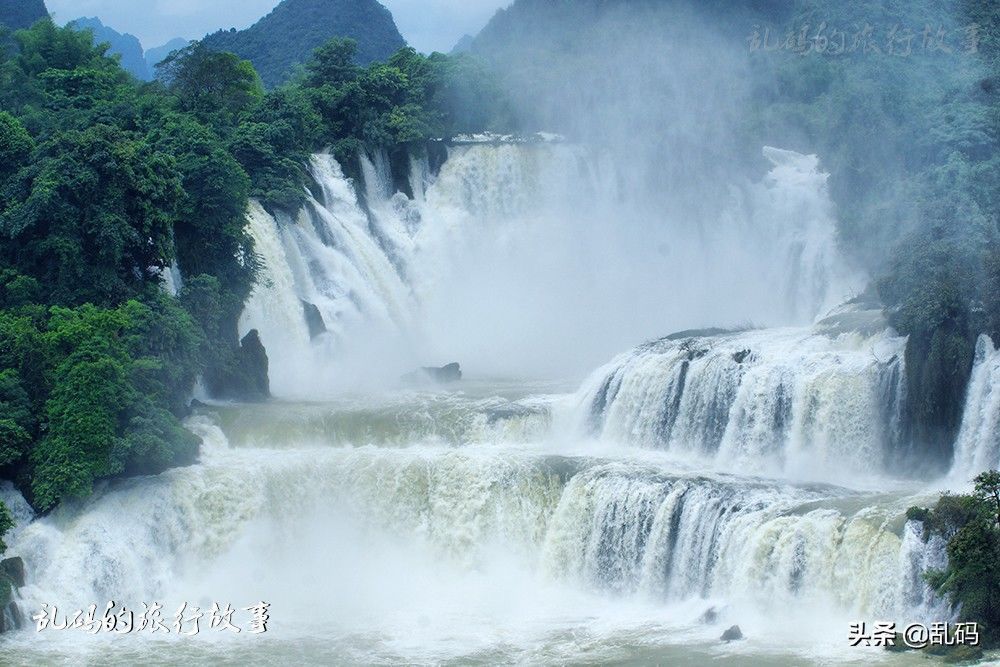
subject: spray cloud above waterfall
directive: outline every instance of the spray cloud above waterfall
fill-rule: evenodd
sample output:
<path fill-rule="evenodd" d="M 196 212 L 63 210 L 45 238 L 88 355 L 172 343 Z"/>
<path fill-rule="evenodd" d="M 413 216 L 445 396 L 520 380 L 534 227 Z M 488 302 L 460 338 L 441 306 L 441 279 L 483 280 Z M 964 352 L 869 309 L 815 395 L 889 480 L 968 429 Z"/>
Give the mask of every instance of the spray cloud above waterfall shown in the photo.
<path fill-rule="evenodd" d="M 495 53 L 490 41 L 503 24 L 498 17 L 477 41 L 476 49 L 510 72 L 505 82 L 517 130 L 556 130 L 565 135 L 565 143 L 453 145 L 440 169 L 418 156 L 406 164 L 411 201 L 397 193 L 389 156 L 374 154 L 362 158 L 370 167 L 357 174 L 374 239 L 406 286 L 407 295 L 396 290 L 391 308 L 403 307 L 408 314 L 393 316 L 389 329 L 409 326 L 397 336 L 381 331 L 382 350 L 372 344 L 372 329 L 356 335 L 339 334 L 348 360 L 364 357 L 363 368 L 395 363 L 403 366 L 459 360 L 476 373 L 577 377 L 621 349 L 672 331 L 717 325 L 729 327 L 804 324 L 859 293 L 866 284 L 865 271 L 843 253 L 838 240 L 837 217 L 821 159 L 752 141 L 743 129 L 751 96 L 748 51 L 732 31 L 715 25 L 716 18 L 680 6 L 666 23 L 661 8 L 585 5 L 581 32 L 561 24 L 556 30 L 574 34 L 568 54 L 545 51 L 535 63 L 531 46 L 507 37 Z M 323 373 L 356 382 L 358 374 L 341 366 Z M 368 287 L 331 284 L 331 288 L 360 296 Z M 368 312 L 376 321 L 387 304 L 373 305 Z M 377 284 L 397 281 L 386 272 Z M 267 326 L 249 319 L 244 328 Z"/>

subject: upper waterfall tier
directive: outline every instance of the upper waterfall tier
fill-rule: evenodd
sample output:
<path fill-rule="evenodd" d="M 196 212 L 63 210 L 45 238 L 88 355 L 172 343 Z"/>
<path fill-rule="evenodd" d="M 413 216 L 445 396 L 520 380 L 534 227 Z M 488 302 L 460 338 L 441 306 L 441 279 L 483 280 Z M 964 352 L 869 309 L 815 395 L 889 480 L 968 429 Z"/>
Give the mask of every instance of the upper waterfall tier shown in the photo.
<path fill-rule="evenodd" d="M 579 422 L 603 439 L 674 451 L 686 456 L 712 460 L 723 468 L 835 481 L 856 475 L 893 471 L 894 454 L 901 438 L 901 412 L 904 390 L 902 353 L 906 340 L 886 333 L 843 332 L 836 320 L 811 329 L 754 330 L 738 332 L 683 333 L 635 348 L 595 373 L 580 392 Z"/>
<path fill-rule="evenodd" d="M 733 183 L 727 201 L 705 201 L 694 210 L 665 194 L 643 190 L 636 166 L 617 156 L 584 146 L 556 143 L 485 144 L 450 146 L 446 162 L 433 174 L 426 159 L 411 159 L 409 196 L 396 191 L 387 156 L 380 153 L 361 158 L 362 183 L 349 179 L 329 155 L 315 155 L 309 166 L 314 186 L 303 209 L 293 216 L 252 207 L 248 223 L 264 265 L 262 280 L 246 308 L 241 329 L 257 328 L 272 359 L 272 388 L 278 396 L 305 395 L 332 388 L 333 377 L 345 384 L 392 378 L 416 366 L 458 360 L 478 372 L 541 377 L 579 374 L 612 354 L 660 332 L 707 322 L 754 322 L 772 325 L 807 324 L 856 291 L 861 283 L 839 257 L 826 181 L 815 157 L 772 148 L 763 151 L 772 166 L 762 181 Z"/>

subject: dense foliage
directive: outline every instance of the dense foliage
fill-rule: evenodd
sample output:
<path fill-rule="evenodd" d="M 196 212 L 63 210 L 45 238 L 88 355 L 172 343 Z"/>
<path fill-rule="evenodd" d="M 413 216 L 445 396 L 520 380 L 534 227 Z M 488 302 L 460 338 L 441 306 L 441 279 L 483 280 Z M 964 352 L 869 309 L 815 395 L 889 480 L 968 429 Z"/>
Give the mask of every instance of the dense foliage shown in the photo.
<path fill-rule="evenodd" d="M 976 477 L 974 493 L 969 495 L 945 495 L 932 510 L 911 508 L 908 513 L 908 518 L 923 521 L 926 537 L 936 533 L 947 540 L 948 563 L 945 570 L 929 572 L 928 581 L 939 593 L 948 595 L 953 602 L 961 606 L 961 620 L 979 623 L 982 639 L 987 646 L 1000 645 L 1000 472 L 990 471 Z"/>
<path fill-rule="evenodd" d="M 66 500 L 87 497 L 96 481 L 121 475 L 148 474 L 196 460 L 198 440 L 179 425 L 191 387 L 200 375 L 214 396 L 250 399 L 267 397 L 266 354 L 254 332 L 238 341 L 237 321 L 257 274 L 257 258 L 245 227 L 248 198 L 257 197 L 268 207 L 294 210 L 305 198 L 308 155 L 329 145 L 350 169 L 362 151 L 384 148 L 391 152 L 411 150 L 434 137 L 483 127 L 494 91 L 476 59 L 421 55 L 403 48 L 385 62 L 359 67 L 356 42 L 336 39 L 318 49 L 293 82 L 268 93 L 250 62 L 196 43 L 173 54 L 157 68 L 157 81 L 145 84 L 128 75 L 103 44 L 94 46 L 90 33 L 58 28 L 46 20 L 14 35 L 13 47 L 0 57 L 0 241 L 0 479 L 13 479 L 36 509 L 47 510 Z M 163 290 L 163 275 L 174 265 L 185 278 L 174 297 Z M 0 503 L 0 537 L 9 526 L 9 514 Z"/>
<path fill-rule="evenodd" d="M 92 32 L 95 44 L 106 43 L 110 45 L 108 53 L 120 57 L 121 66 L 138 79 L 147 80 L 151 79 L 151 72 L 146 60 L 142 45 L 137 37 L 127 33 L 123 34 L 104 24 L 96 17 L 76 19 L 71 23 L 72 27 L 82 31 L 87 29 Z"/>
<path fill-rule="evenodd" d="M 161 87 L 136 83 L 90 36 L 43 21 L 15 35 L 16 47 L 0 59 L 0 237 L 0 478 L 14 479 L 36 507 L 45 510 L 64 500 L 88 496 L 96 480 L 122 474 L 145 474 L 194 461 L 198 440 L 180 426 L 185 397 L 199 372 L 221 367 L 239 354 L 234 321 L 252 286 L 255 268 L 252 243 L 243 229 L 250 180 L 211 124 L 201 121 Z M 161 289 L 161 274 L 173 262 L 191 276 L 190 290 L 212 293 L 189 310 Z"/>
<path fill-rule="evenodd" d="M 375 0 L 284 0 L 268 15 L 249 28 L 241 31 L 220 31 L 206 37 L 202 43 L 211 50 L 234 53 L 252 62 L 267 87 L 274 87 L 287 80 L 294 73 L 294 66 L 307 62 L 313 50 L 335 37 L 355 39 L 358 45 L 358 62 L 364 65 L 377 61 L 383 61 L 405 44 L 389 11 Z"/>
<path fill-rule="evenodd" d="M 228 149 L 252 177 L 251 193 L 268 207 L 295 210 L 304 199 L 305 165 L 311 152 L 328 147 L 349 173 L 358 175 L 358 154 L 384 148 L 396 159 L 424 149 L 427 140 L 502 125 L 505 111 L 495 78 L 479 59 L 469 55 L 447 56 L 437 53 L 425 56 L 408 47 L 399 50 L 387 60 L 363 67 L 358 64 L 357 43 L 351 39 L 335 38 L 317 49 L 294 80 L 266 94 L 249 64 L 228 53 L 217 53 L 200 42 L 174 54 L 158 66 L 158 77 L 176 97 L 181 109 L 215 128 L 227 142 Z"/>

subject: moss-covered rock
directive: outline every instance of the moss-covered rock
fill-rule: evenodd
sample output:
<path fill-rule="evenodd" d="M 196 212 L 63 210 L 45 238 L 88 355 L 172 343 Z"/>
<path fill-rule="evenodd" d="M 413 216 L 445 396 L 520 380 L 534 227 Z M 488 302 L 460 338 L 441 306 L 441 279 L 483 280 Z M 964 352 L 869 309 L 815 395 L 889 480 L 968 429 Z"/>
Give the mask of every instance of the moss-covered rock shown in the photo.
<path fill-rule="evenodd" d="M 960 664 L 976 662 L 983 659 L 984 655 L 984 651 L 981 646 L 960 645 L 956 646 L 934 647 L 940 650 L 931 654 L 942 657 L 944 663 L 949 664 Z"/>
<path fill-rule="evenodd" d="M 26 577 L 23 559 L 19 557 L 12 557 L 0 561 L 0 576 L 6 576 L 15 588 L 20 588 L 25 586 Z"/>

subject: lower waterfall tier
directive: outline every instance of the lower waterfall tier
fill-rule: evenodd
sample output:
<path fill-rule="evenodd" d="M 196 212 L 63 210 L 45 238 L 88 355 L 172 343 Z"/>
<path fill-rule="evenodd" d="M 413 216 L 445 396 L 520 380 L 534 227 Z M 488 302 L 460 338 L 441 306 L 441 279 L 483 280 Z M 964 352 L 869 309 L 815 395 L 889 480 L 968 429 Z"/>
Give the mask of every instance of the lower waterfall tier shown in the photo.
<path fill-rule="evenodd" d="M 925 568 L 941 566 L 944 545 L 921 541 L 917 525 L 904 522 L 905 507 L 924 500 L 899 492 L 875 495 L 827 485 L 797 484 L 743 476 L 696 473 L 673 464 L 664 453 L 623 449 L 617 454 L 589 452 L 585 442 L 571 448 L 553 442 L 546 432 L 553 407 L 567 398 L 507 394 L 504 399 L 406 393 L 367 413 L 348 406 L 284 405 L 284 425 L 276 427 L 254 407 L 212 407 L 188 425 L 206 440 L 201 464 L 155 476 L 110 484 L 83 507 L 66 507 L 20 528 L 11 547 L 30 564 L 29 585 L 23 589 L 26 608 L 57 602 L 75 609 L 112 600 L 130 605 L 159 600 L 169 612 L 185 600 L 191 604 L 271 602 L 275 641 L 300 642 L 315 660 L 343 660 L 379 654 L 387 661 L 416 662 L 465 659 L 532 661 L 540 647 L 563 660 L 614 659 L 614 635 L 637 633 L 653 647 L 677 641 L 709 646 L 723 629 L 699 619 L 710 607 L 720 623 L 736 623 L 773 650 L 783 642 L 770 623 L 807 607 L 825 621 L 831 651 L 852 617 L 906 622 L 947 618 L 947 610 L 930 597 L 921 577 Z M 13 638 L 15 654 L 54 659 L 71 633 L 38 647 Z M 392 425 L 389 415 L 403 404 L 428 418 Z M 590 632 L 605 652 L 591 653 L 573 638 Z M 781 651 L 814 651 L 817 628 L 802 629 L 809 642 Z M 311 641 L 319 635 L 332 638 L 324 653 Z M 196 657 L 212 642 L 190 648 Z"/>

